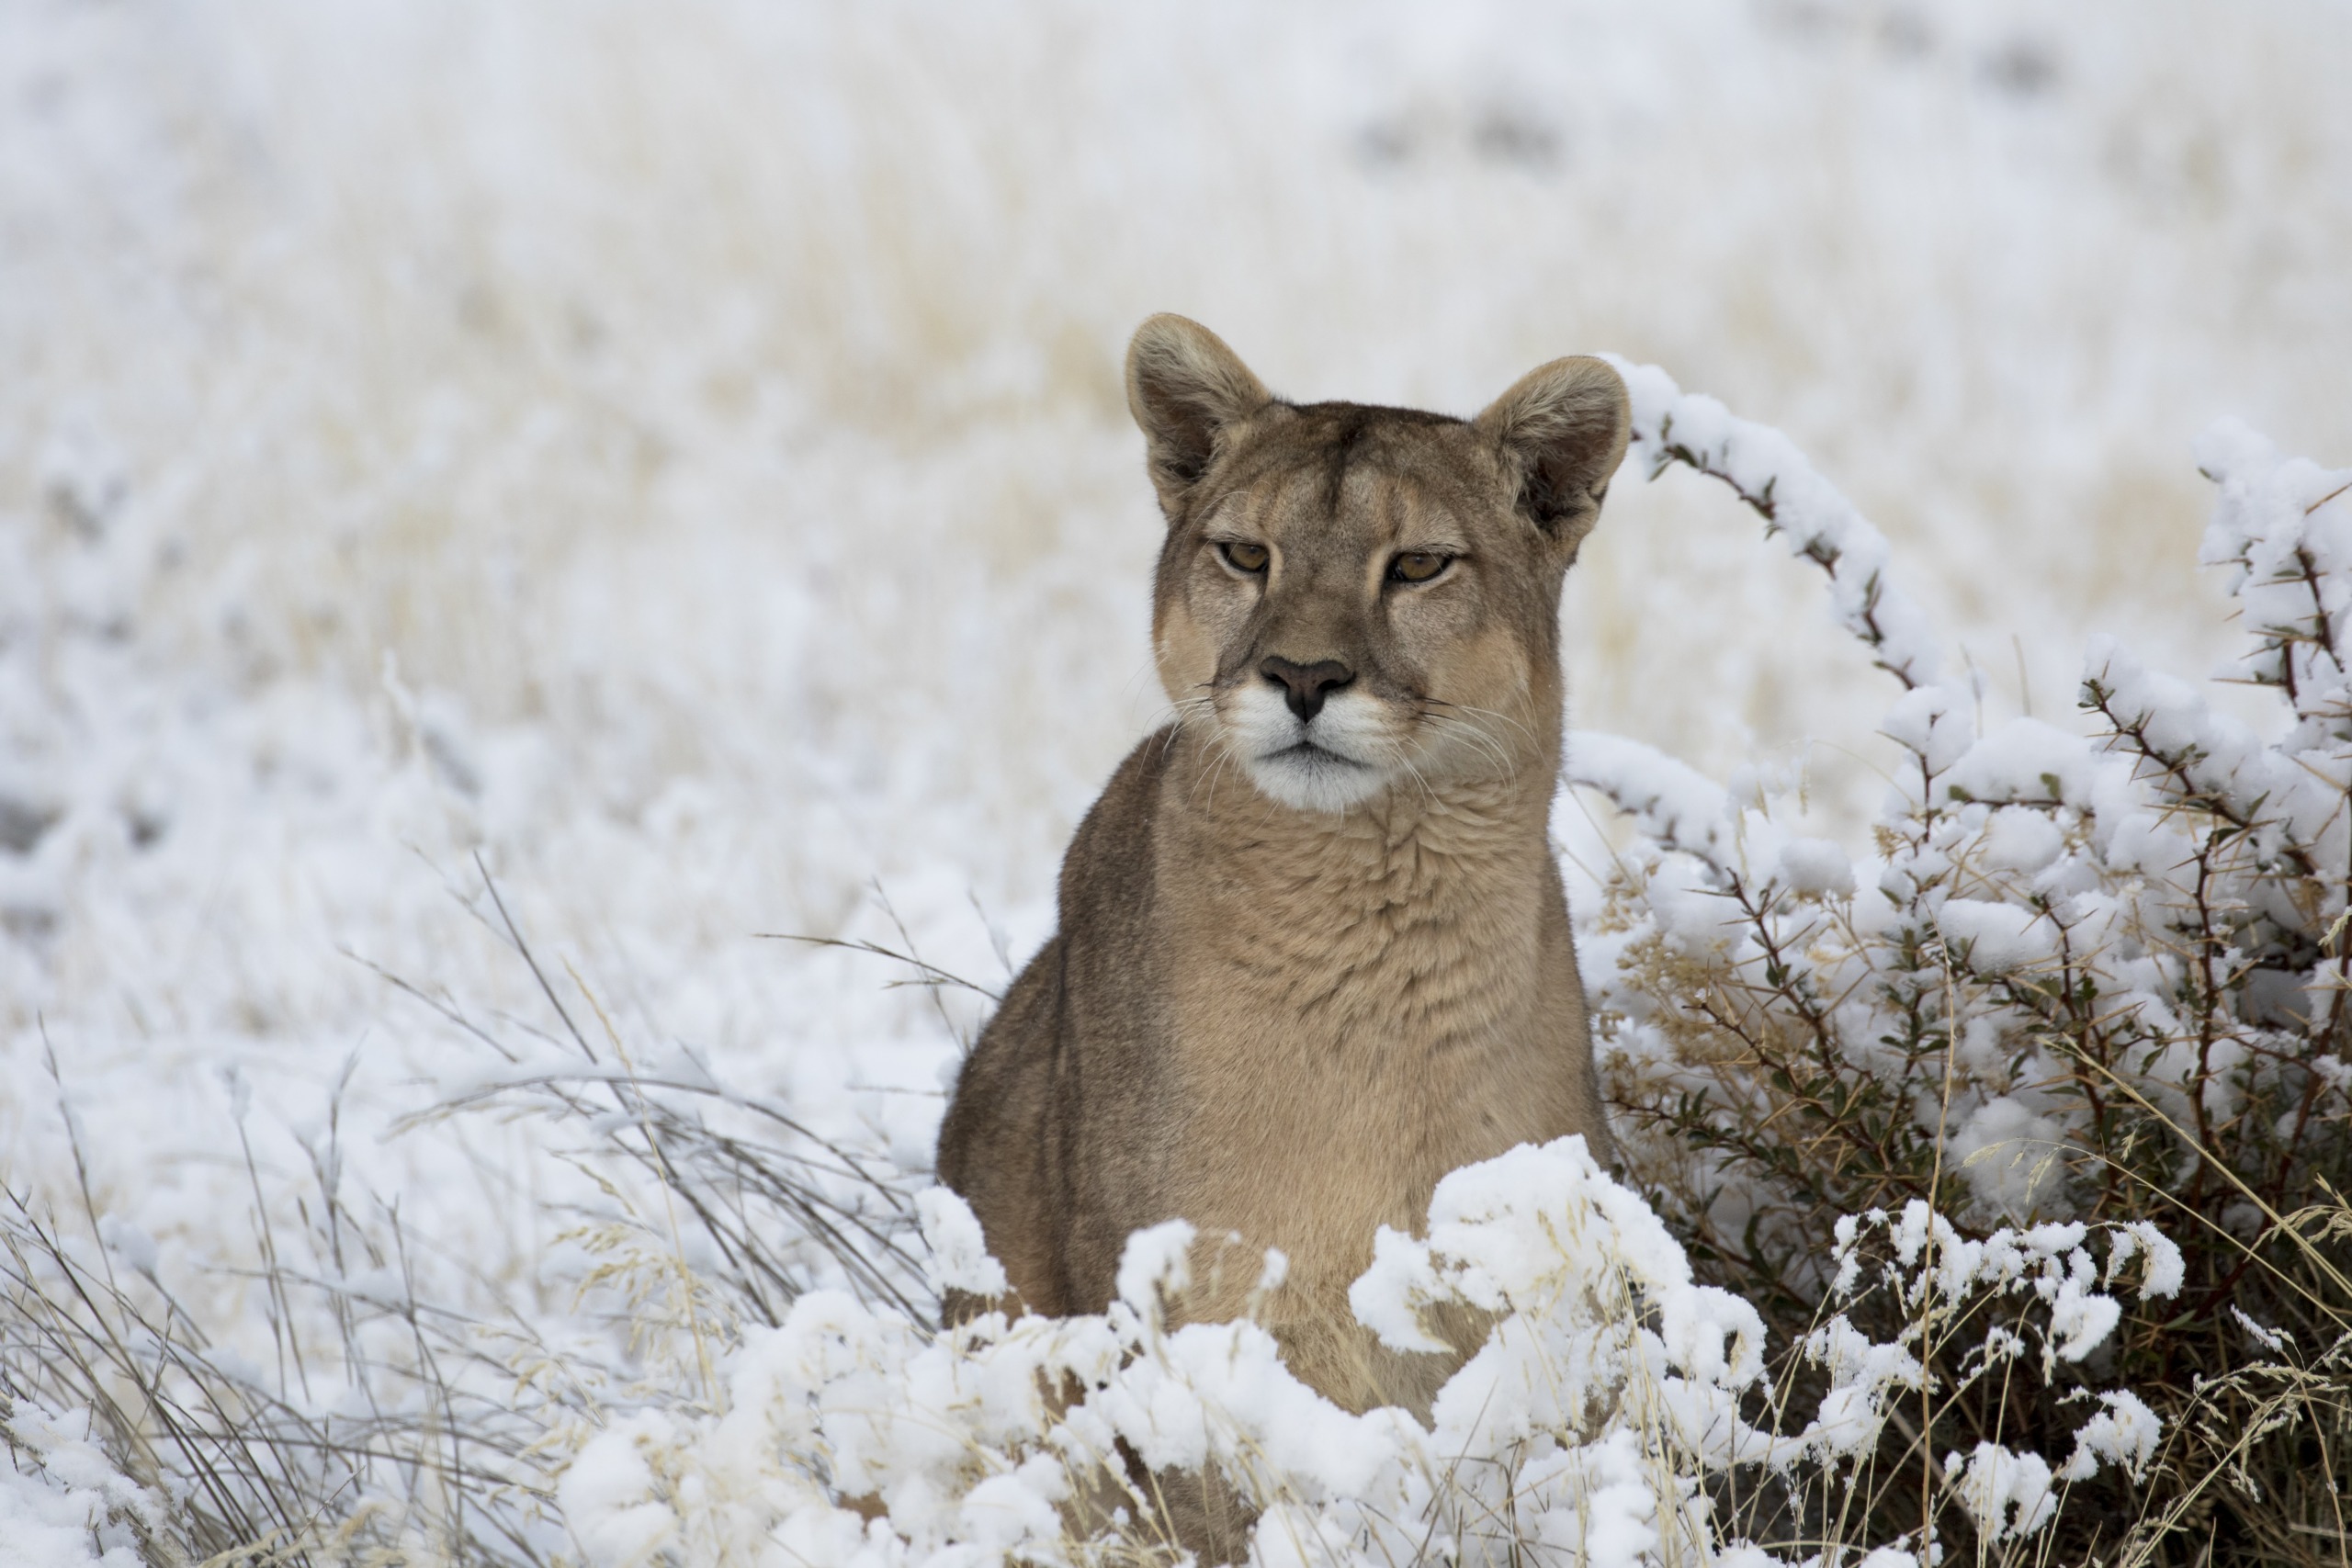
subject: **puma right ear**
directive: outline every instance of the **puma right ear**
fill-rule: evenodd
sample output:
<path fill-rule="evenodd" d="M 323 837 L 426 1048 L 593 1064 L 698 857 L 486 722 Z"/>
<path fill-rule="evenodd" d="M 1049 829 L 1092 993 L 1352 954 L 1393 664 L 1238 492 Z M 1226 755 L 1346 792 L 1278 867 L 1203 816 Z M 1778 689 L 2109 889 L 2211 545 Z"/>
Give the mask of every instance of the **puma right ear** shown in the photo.
<path fill-rule="evenodd" d="M 1136 330 L 1126 357 L 1126 392 L 1131 413 L 1147 438 L 1148 471 L 1164 511 L 1172 522 L 1179 514 L 1184 496 L 1209 468 L 1221 431 L 1261 410 L 1273 400 L 1267 389 L 1224 342 L 1202 325 L 1178 315 L 1164 313 L 1152 316 Z"/>
<path fill-rule="evenodd" d="M 1475 426 L 1497 439 L 1519 471 L 1518 510 L 1548 536 L 1573 548 L 1597 520 L 1603 497 L 1629 443 L 1630 412 L 1626 389 L 1617 372 L 1601 359 L 1581 356 L 1555 360 L 1529 373 L 1476 418 Z"/>

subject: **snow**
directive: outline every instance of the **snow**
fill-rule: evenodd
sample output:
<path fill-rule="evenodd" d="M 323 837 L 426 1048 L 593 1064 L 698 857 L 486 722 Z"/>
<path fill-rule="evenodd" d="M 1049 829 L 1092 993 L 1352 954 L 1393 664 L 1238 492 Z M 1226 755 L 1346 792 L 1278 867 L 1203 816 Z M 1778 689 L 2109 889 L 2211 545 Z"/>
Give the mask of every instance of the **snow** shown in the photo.
<path fill-rule="evenodd" d="M 2220 420 L 2199 436 L 2194 449 L 2199 468 L 2219 486 L 2220 496 L 2199 553 L 2203 562 L 2234 568 L 2232 584 L 2257 634 L 2257 647 L 2241 658 L 2235 669 L 2245 679 L 2290 688 L 2298 712 L 2308 716 L 2341 708 L 2347 674 L 2333 652 L 2342 637 L 2352 598 L 2344 586 L 2344 570 L 2352 561 L 2352 468 L 2330 471 L 2306 458 L 2287 457 L 2243 420 Z"/>
<path fill-rule="evenodd" d="M 1763 1374 L 1764 1328 L 1757 1310 L 1745 1300 L 1713 1287 L 1696 1286 L 1668 1296 L 1661 1311 L 1660 1336 L 1669 1359 L 1691 1376 L 1725 1387 L 1745 1387 Z"/>
<path fill-rule="evenodd" d="M 2135 564 L 2196 535 L 2206 497 L 2180 457 L 2188 434 L 2230 406 L 2281 437 L 2216 425 L 2196 453 L 2222 488 L 2205 553 L 2244 574 L 2250 628 L 2311 617 L 2286 563 L 2345 558 L 2352 504 L 2293 452 L 2343 453 L 2352 142 L 2339 15 L 2196 6 L 2153 28 L 2131 6 L 1928 6 L 1907 53 L 1860 7 L 1242 8 L 882 6 L 856 17 L 714 1 L 695 7 L 296 4 L 74 6 L 28 0 L 0 20 L 0 1179 L 80 1233 L 83 1174 L 117 1269 L 170 1281 L 241 1365 L 274 1367 L 277 1323 L 249 1280 L 266 1237 L 358 1299 L 519 1314 L 584 1376 L 634 1364 L 580 1292 L 608 1261 L 577 1230 L 617 1212 L 548 1118 L 432 1114 L 441 1102 L 548 1082 L 605 1095 L 639 1072 L 711 1093 L 716 1116 L 781 1108 L 899 1185 L 937 1289 L 996 1286 L 967 1213 L 926 1188 L 942 1089 L 988 1001 L 960 987 L 884 989 L 899 966 L 759 932 L 876 942 L 995 990 L 1050 930 L 1057 853 L 1115 759 L 1161 716 L 1148 671 L 1148 578 L 1159 535 L 1114 379 L 1124 333 L 1159 307 L 1208 320 L 1284 390 L 1471 409 L 1555 353 L 1622 347 L 1642 441 L 1573 577 L 1562 625 L 1577 722 L 1566 765 L 1668 852 L 1655 907 L 1684 952 L 1726 945 L 1725 874 L 1787 898 L 1810 950 L 1883 913 L 1882 881 L 1989 868 L 2052 880 L 2049 921 L 1983 915 L 1963 886 L 1938 922 L 1982 966 L 2028 976 L 2055 926 L 2116 949 L 2119 1007 L 2165 1008 L 2162 959 L 2123 953 L 2144 894 L 2075 884 L 2086 839 L 2160 883 L 2182 857 L 2159 818 L 2124 810 L 2132 766 L 2054 723 L 2086 667 L 2233 800 L 2264 802 L 2266 847 L 2344 859 L 2311 644 L 2273 638 L 2231 668 L 2296 683 L 2311 729 L 2278 768 L 2237 714 L 2130 661 L 2132 646 L 2199 671 L 2238 643 L 2199 589 Z M 1512 1300 L 1549 1257 L 1503 1194 L 1456 1189 L 1452 1236 L 1387 1239 L 1367 1322 L 1410 1343 L 1418 1289 Z M 625 1407 L 574 1456 L 565 1503 L 600 1561 L 657 1550 L 659 1458 L 685 1430 Z M 88 1556 L 90 1508 L 130 1507 L 54 1444 L 0 1475 L 0 1537 Z M 1025 1467 L 958 1492 L 910 1460 L 892 1517 L 997 1550 L 1036 1529 L 1047 1486 Z M 1606 1552 L 1631 1552 L 1660 1521 L 1618 1437 L 1559 1460 Z M 1874 859 L 1857 824 L 1924 761 L 1957 814 L 1940 866 Z M 1756 1354 L 1730 1304 L 1683 1297 L 1660 1352 L 1701 1397 Z M 775 1538 L 817 1561 L 891 1552 L 895 1525 L 820 1506 L 815 1481 Z M 1719 483 L 1645 473 L 1669 442 L 1772 510 L 1783 544 L 1832 568 L 1770 558 Z M 752 1371 L 855 1315 L 820 1291 L 797 1339 L 746 1338 L 731 1414 L 767 1395 Z M 1984 1145 L 2048 1131 L 2024 1099 L 1986 1097 L 1955 1122 Z M 1768 762 L 1813 794 L 1806 822 L 1710 782 Z M 412 1258 L 338 1257 L 322 1213 L 415 1237 Z M 738 1500 L 772 1483 L 745 1440 L 706 1479 Z M 1591 1198 L 1649 1268 L 1666 1268 L 1655 1223 Z M 2040 796 L 2046 775 L 2080 821 L 1959 808 Z M 653 1204 L 642 1252 L 674 1270 L 690 1248 Z M 1010 1374 L 977 1394 L 1009 1431 L 1033 1396 Z M 2039 86 L 2005 86 L 1992 64 L 2022 49 L 2049 64 Z M 1883 730 L 1878 660 L 1919 686 Z M 1564 1153 L 1519 1174 L 1600 1193 Z M 334 1318 L 312 1301 L 291 1327 L 334 1356 Z M 526 934 L 585 1053 L 513 949 Z M 1564 817 L 1563 840 L 1600 868 L 1611 842 Z M 870 1355 L 910 1366 L 916 1342 L 874 1329 Z M 385 975 L 492 1032 L 471 1038 Z M 1178 1258 L 1136 1285 L 1148 1314 Z M 647 1124 L 616 1097 L 598 1126 Z M 1602 961 L 1641 933 L 1586 937 Z"/>
<path fill-rule="evenodd" d="M 2052 1490 L 2052 1467 L 2037 1454 L 2013 1452 L 2000 1444 L 1982 1440 L 1971 1454 L 1951 1453 L 1945 1458 L 1946 1471 L 1954 1476 L 1954 1489 L 1988 1542 L 2033 1534 L 2054 1516 L 2059 1501 Z"/>
<path fill-rule="evenodd" d="M 930 1260 L 927 1280 L 934 1291 L 959 1290 L 985 1297 L 1001 1294 L 1010 1287 L 1001 1264 L 988 1254 L 980 1224 L 962 1198 L 947 1188 L 934 1186 L 916 1194 L 915 1201 Z"/>
<path fill-rule="evenodd" d="M 1795 893 L 1815 897 L 1849 897 L 1856 888 L 1852 862 L 1842 846 L 1832 840 L 1818 839 L 1797 839 L 1781 847 L 1776 880 Z"/>
<path fill-rule="evenodd" d="M 2057 953 L 2055 935 L 2045 918 L 2033 910 L 2008 904 L 1955 897 L 1947 900 L 1938 911 L 1938 928 L 1957 961 L 1982 974 L 2001 974 L 2028 970 L 2053 960 Z"/>
<path fill-rule="evenodd" d="M 1170 1297 L 1181 1295 L 1191 1283 L 1191 1252 L 1196 1231 L 1187 1221 L 1171 1220 L 1138 1232 L 1128 1240 L 1115 1279 L 1116 1298 L 1139 1316 L 1157 1320 Z"/>
<path fill-rule="evenodd" d="M 2143 1474 L 2162 1437 L 2162 1423 L 2140 1398 L 2128 1390 L 2108 1390 L 2098 1394 L 2101 1409 L 2079 1428 L 2076 1450 L 2057 1473 L 2059 1479 L 2071 1482 L 2088 1479 L 2103 1462 L 2127 1470 L 2135 1479 Z"/>
<path fill-rule="evenodd" d="M 1952 1132 L 1948 1148 L 1984 1211 L 2019 1220 L 2029 1219 L 2060 1200 L 2061 1165 L 2071 1149 L 2065 1124 L 2009 1095 L 1993 1096 L 1967 1112 Z M 2118 1265 L 2135 1243 L 2119 1236 L 2113 1259 Z"/>
<path fill-rule="evenodd" d="M 2136 1256 L 2146 1253 L 2140 1295 L 2142 1300 L 2177 1296 L 2185 1280 L 2185 1261 L 2178 1247 L 2153 1225 L 2143 1222 L 2118 1228 L 2114 1234 L 2106 1279 L 2111 1283 L 2118 1270 Z"/>
<path fill-rule="evenodd" d="M 657 1414 L 646 1413 L 616 1424 L 597 1436 L 575 1456 L 558 1489 L 558 1501 L 570 1526 L 591 1562 L 602 1568 L 633 1568 L 650 1560 L 678 1535 L 675 1518 L 656 1498 L 657 1481 L 640 1444 L 667 1435 L 667 1424 Z"/>
<path fill-rule="evenodd" d="M 159 1498 L 121 1475 L 91 1438 L 88 1411 L 50 1412 L 25 1399 L 15 1399 L 0 1417 L 0 1532 L 12 1568 L 137 1568 L 141 1562 L 140 1527 L 156 1526 L 164 1515 Z"/>

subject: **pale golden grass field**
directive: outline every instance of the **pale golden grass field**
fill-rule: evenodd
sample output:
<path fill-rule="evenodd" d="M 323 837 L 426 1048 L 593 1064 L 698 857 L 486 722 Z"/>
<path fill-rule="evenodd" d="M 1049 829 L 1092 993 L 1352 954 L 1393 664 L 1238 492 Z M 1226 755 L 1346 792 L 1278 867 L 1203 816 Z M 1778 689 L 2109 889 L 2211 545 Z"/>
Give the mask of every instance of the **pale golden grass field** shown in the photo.
<path fill-rule="evenodd" d="M 57 570 L 42 455 L 80 434 L 114 454 L 186 564 L 128 591 L 194 655 L 373 684 L 383 650 L 484 720 L 555 716 L 570 735 L 582 686 L 640 691 L 707 659 L 741 589 L 834 570 L 863 581 L 820 616 L 826 653 L 776 684 L 826 689 L 870 661 L 933 730 L 941 653 L 922 627 L 995 603 L 1053 654 L 1006 650 L 989 712 L 1066 769 L 1098 775 L 1157 700 L 1069 681 L 1140 680 L 1136 626 L 1153 527 L 1114 379 L 1124 333 L 1153 308 L 1209 320 L 1285 391 L 1474 406 L 1532 362 L 1566 350 L 1613 347 L 1787 429 L 1896 539 L 1907 574 L 2007 701 L 2064 708 L 2084 629 L 2154 635 L 2206 659 L 2216 598 L 2187 568 L 2204 506 L 2187 443 L 2210 417 L 2233 412 L 2323 458 L 2346 447 L 2352 122 L 2341 86 L 2349 23 L 2333 5 L 2023 7 L 1720 4 L 1657 9 L 1315 10 L 863 9 L 852 17 L 739 7 L 17 7 L 8 299 L 8 508 L 40 571 Z M 1636 732 L 1716 768 L 1853 733 L 1872 711 L 1797 571 L 1760 551 L 1721 498 L 1628 485 L 1568 604 L 1579 723 Z M 563 599 L 626 584 L 645 647 Z M 676 714 L 651 770 L 697 766 L 708 724 Z M 662 565 L 689 536 L 742 561 L 718 582 Z M 1043 627 L 1014 606 L 1047 581 L 1087 595 Z"/>

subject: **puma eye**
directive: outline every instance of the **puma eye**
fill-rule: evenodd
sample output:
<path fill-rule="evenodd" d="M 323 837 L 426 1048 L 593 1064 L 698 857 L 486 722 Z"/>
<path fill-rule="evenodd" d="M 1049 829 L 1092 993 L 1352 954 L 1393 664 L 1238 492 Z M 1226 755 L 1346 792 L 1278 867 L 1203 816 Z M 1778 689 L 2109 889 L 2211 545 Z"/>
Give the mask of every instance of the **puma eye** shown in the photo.
<path fill-rule="evenodd" d="M 1268 565 L 1270 553 L 1267 547 L 1260 544 L 1239 541 L 1226 541 L 1219 544 L 1219 548 L 1225 561 L 1237 571 L 1253 575 L 1262 572 Z"/>
<path fill-rule="evenodd" d="M 1388 574 L 1391 581 L 1416 583 L 1428 581 L 1442 573 L 1451 562 L 1452 558 L 1432 552 L 1407 552 L 1399 555 L 1392 561 Z"/>

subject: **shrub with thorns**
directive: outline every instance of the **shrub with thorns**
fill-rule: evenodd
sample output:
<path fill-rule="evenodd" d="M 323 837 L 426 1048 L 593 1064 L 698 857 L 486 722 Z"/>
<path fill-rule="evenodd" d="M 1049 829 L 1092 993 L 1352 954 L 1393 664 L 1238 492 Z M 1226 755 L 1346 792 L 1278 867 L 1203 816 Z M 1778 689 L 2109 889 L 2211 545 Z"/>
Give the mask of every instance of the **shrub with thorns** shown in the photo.
<path fill-rule="evenodd" d="M 1747 1295 L 1789 1337 L 1810 1332 L 1841 1223 L 1921 1203 L 1976 1237 L 2003 1224 L 2158 1224 L 2186 1250 L 2181 1292 L 2135 1309 L 2098 1356 L 2049 1381 L 1971 1376 L 1981 1336 L 1936 1337 L 1914 1418 L 1889 1427 L 1864 1539 L 1942 1529 L 1995 1548 L 1967 1507 L 1962 1457 L 1984 1447 L 2061 1453 L 2086 1402 L 2128 1390 L 2165 1424 L 2148 1478 L 2118 1470 L 2079 1488 L 2046 1527 L 2051 1561 L 2338 1561 L 2345 1540 L 2335 1498 L 2352 1472 L 2333 1382 L 2352 1324 L 2341 1188 L 2347 1173 L 2346 893 L 2352 883 L 2352 475 L 2284 458 L 2242 425 L 2217 426 L 2197 455 L 2220 492 L 2200 558 L 2228 570 L 2252 644 L 2233 676 L 2276 694 L 2281 734 L 2267 739 L 2214 710 L 2192 684 L 2152 671 L 2109 638 L 2091 640 L 2079 692 L 2088 736 L 2024 718 L 1979 731 L 1969 685 L 1939 680 L 1920 616 L 1887 582 L 1884 546 L 1779 437 L 1635 368 L 1639 461 L 1684 465 L 1728 482 L 1801 555 L 1828 570 L 1839 616 L 1902 686 L 1883 726 L 1903 752 L 1867 860 L 1791 830 L 1772 805 L 1743 807 L 1690 771 L 1616 738 L 1577 738 L 1569 773 L 1633 814 L 1639 833 L 1611 874 L 1595 956 L 1607 1069 L 1634 1169 L 1688 1239 L 1703 1277 Z M 1863 1316 L 1886 1333 L 1912 1308 L 1898 1293 Z"/>

